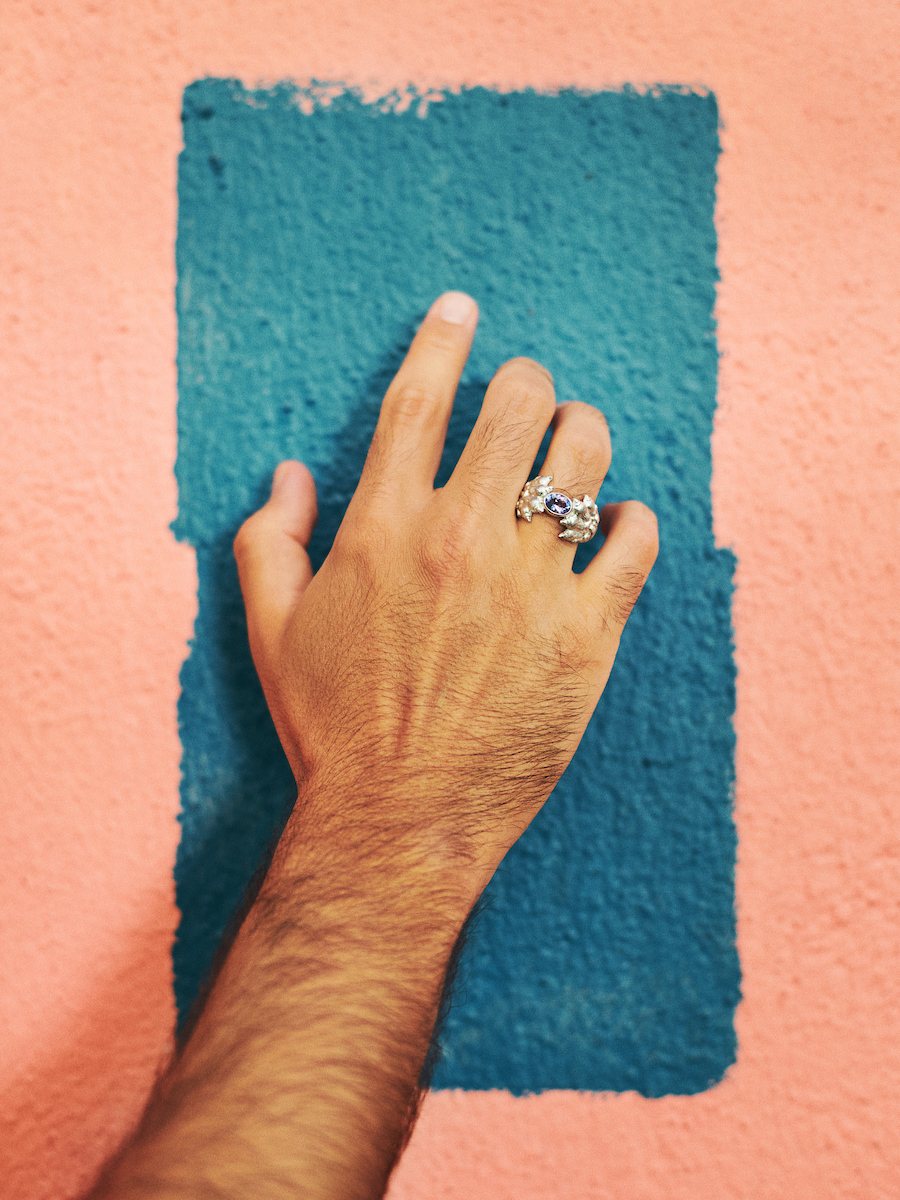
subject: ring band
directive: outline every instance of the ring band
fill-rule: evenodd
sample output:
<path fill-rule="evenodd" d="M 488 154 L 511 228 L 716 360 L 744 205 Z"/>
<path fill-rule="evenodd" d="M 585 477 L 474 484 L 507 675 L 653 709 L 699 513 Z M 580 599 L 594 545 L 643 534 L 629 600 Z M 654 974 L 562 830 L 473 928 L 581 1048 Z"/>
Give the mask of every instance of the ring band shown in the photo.
<path fill-rule="evenodd" d="M 558 535 L 560 539 L 575 543 L 585 543 L 594 536 L 599 526 L 599 512 L 595 501 L 587 495 L 577 499 L 558 489 L 551 488 L 553 475 L 543 475 L 528 481 L 522 489 L 516 504 L 516 516 L 530 523 L 534 514 L 543 513 L 558 518 L 562 529 Z"/>

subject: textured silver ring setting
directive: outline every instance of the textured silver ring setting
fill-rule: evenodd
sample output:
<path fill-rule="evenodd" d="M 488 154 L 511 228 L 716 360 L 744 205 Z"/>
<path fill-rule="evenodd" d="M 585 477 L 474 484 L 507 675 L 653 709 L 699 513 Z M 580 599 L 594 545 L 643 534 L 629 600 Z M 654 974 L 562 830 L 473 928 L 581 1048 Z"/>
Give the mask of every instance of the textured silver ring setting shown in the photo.
<path fill-rule="evenodd" d="M 534 514 L 543 513 L 558 519 L 561 526 L 560 539 L 575 543 L 587 542 L 594 536 L 599 526 L 599 512 L 595 502 L 588 494 L 580 498 L 571 497 L 565 492 L 552 487 L 552 475 L 543 475 L 530 480 L 522 489 L 516 504 L 516 516 L 530 523 Z"/>

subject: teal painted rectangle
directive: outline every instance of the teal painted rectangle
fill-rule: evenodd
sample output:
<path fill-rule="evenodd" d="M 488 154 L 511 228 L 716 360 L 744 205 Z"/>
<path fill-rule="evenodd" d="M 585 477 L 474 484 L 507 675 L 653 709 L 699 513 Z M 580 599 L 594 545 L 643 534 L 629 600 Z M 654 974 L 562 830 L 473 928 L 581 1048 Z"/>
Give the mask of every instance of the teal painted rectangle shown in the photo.
<path fill-rule="evenodd" d="M 464 90 L 427 106 L 370 105 L 346 91 L 327 105 L 288 86 L 253 93 L 233 81 L 202 80 L 185 92 L 177 243 L 179 347 L 178 535 L 197 549 L 200 606 L 179 708 L 183 748 L 182 831 L 175 878 L 182 920 L 174 953 L 178 1002 L 183 1013 L 195 995 L 228 920 L 294 792 L 250 663 L 230 544 L 237 525 L 262 499 L 273 467 L 282 457 L 302 457 L 316 474 L 322 512 L 312 557 L 325 555 L 359 471 L 383 392 L 424 309 L 440 290 L 459 287 L 475 294 L 484 314 L 451 427 L 443 473 L 458 453 L 492 372 L 508 356 L 528 353 L 552 368 L 561 398 L 581 398 L 604 408 L 612 429 L 616 458 L 601 499 L 639 496 L 659 511 L 663 553 L 625 635 L 614 676 L 568 773 L 493 880 L 463 954 L 435 1085 L 522 1091 L 563 1088 L 695 1093 L 719 1079 L 736 1054 L 733 1015 L 740 991 L 734 915 L 732 556 L 715 548 L 711 527 L 710 440 L 716 393 L 714 186 L 718 139 L 715 99 L 676 91 L 536 94 Z"/>

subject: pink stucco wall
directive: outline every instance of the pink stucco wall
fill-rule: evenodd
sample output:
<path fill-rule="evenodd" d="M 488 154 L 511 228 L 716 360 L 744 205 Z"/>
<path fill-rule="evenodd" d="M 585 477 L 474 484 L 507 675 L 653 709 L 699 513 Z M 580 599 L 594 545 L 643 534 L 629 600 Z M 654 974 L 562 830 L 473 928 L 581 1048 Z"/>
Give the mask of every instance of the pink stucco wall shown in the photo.
<path fill-rule="evenodd" d="M 739 934 L 745 997 L 738 1014 L 739 1059 L 723 1083 L 703 1095 L 650 1101 L 629 1095 L 439 1093 L 431 1098 L 393 1190 L 397 1200 L 615 1197 L 619 1200 L 866 1198 L 900 1194 L 897 992 L 897 756 L 889 733 L 898 708 L 895 578 L 897 366 L 897 8 L 887 0 L 842 4 L 671 0 L 670 4 L 401 0 L 365 3 L 219 2 L 6 3 L 2 78 L 3 274 L 2 586 L 0 932 L 0 1175 L 4 1194 L 22 1200 L 74 1196 L 138 1111 L 173 1029 L 170 944 L 176 920 L 172 871 L 178 834 L 177 674 L 194 613 L 193 557 L 167 530 L 175 513 L 174 230 L 180 92 L 201 74 L 236 75 L 249 82 L 316 77 L 361 84 L 376 93 L 404 83 L 555 87 L 681 82 L 715 90 L 725 123 L 719 187 L 721 391 L 714 451 L 717 537 L 737 551 Z"/>

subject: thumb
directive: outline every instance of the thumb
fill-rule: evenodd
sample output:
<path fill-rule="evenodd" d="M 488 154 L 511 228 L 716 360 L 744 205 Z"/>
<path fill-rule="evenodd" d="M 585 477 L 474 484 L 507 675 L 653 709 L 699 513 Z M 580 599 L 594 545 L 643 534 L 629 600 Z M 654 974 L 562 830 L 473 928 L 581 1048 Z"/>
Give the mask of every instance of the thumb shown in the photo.
<path fill-rule="evenodd" d="M 243 523 L 234 541 L 234 550 L 247 617 L 251 647 L 255 657 L 260 649 L 264 652 L 280 638 L 295 604 L 312 578 L 312 568 L 306 551 L 317 516 L 316 488 L 311 472 L 303 463 L 285 460 L 275 470 L 270 499 Z"/>

